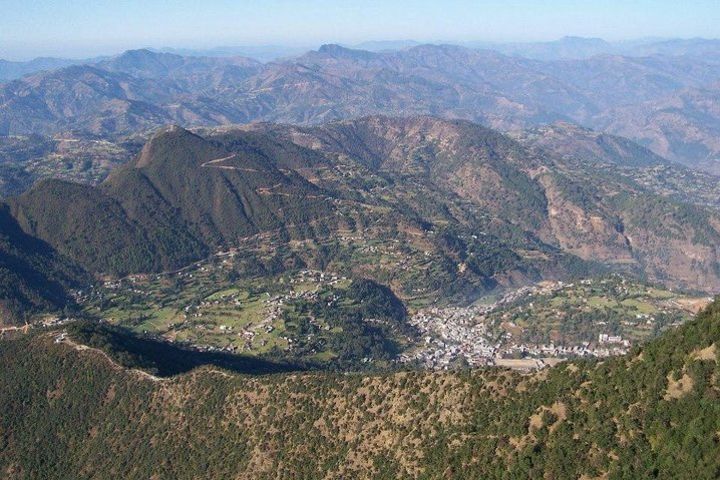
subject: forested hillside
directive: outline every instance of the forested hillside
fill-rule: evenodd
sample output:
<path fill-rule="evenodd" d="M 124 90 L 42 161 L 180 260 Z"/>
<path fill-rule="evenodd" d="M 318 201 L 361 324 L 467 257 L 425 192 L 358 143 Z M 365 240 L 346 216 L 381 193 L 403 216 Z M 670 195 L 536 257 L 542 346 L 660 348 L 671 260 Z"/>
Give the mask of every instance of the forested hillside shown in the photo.
<path fill-rule="evenodd" d="M 300 373 L 254 376 L 233 374 L 209 365 L 172 377 L 153 377 L 119 365 L 146 365 L 141 349 L 129 356 L 123 353 L 123 344 L 132 348 L 133 340 L 109 340 L 103 326 L 80 334 L 70 328 L 70 339 L 54 343 L 55 332 L 40 333 L 0 342 L 0 408 L 7 413 L 0 418 L 0 470 L 9 478 L 121 477 L 126 478 L 326 478 L 346 477 L 357 478 L 715 478 L 720 471 L 716 433 L 720 426 L 717 344 L 720 340 L 720 304 L 714 304 L 692 321 L 625 356 L 599 361 L 571 362 L 527 376 L 498 369 L 448 372 L 401 372 L 377 375 Z M 94 348 L 112 345 L 107 355 L 77 343 L 90 339 Z"/>
<path fill-rule="evenodd" d="M 164 270 L 182 267 L 220 248 L 236 245 L 240 238 L 263 232 L 303 235 L 312 230 L 314 218 L 328 215 L 328 210 L 315 187 L 296 175 L 285 175 L 273 165 L 274 160 L 242 143 L 232 152 L 176 127 L 161 131 L 148 142 L 135 161 L 117 170 L 98 188 L 59 181 L 45 181 L 11 203 L 15 216 L 28 232 L 44 239 L 94 272 L 121 274 Z"/>
<path fill-rule="evenodd" d="M 57 312 L 63 309 L 73 309 L 76 305 L 70 294 L 70 288 L 81 288 L 90 282 L 89 276 L 78 266 L 68 259 L 58 254 L 47 244 L 24 233 L 10 214 L 6 205 L 0 204 L 0 326 L 22 323 L 38 312 Z"/>

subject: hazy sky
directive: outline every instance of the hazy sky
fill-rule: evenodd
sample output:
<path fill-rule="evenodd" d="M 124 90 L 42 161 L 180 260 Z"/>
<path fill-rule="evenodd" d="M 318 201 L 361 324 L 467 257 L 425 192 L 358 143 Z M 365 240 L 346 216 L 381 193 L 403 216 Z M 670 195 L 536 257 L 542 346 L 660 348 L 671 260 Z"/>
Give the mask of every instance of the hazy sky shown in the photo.
<path fill-rule="evenodd" d="M 118 52 L 124 49 L 142 47 L 208 47 L 222 45 L 284 44 L 310 46 L 333 42 L 350 44 L 369 40 L 400 39 L 463 41 L 483 40 L 500 41 L 552 40 L 566 35 L 593 36 L 613 40 L 646 37 L 720 37 L 720 0 L 444 0 L 236 0 L 0 0 L 0 57 L 22 59 L 39 55 L 85 56 Z"/>

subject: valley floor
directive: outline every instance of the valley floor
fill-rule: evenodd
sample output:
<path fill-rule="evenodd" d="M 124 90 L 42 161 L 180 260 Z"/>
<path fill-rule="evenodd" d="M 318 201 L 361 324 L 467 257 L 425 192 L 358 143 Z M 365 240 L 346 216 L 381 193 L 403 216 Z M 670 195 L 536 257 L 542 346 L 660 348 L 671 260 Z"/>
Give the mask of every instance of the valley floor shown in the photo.
<path fill-rule="evenodd" d="M 548 281 L 507 291 L 460 306 L 424 301 L 419 297 L 406 302 L 408 311 L 401 330 L 391 326 L 385 333 L 397 345 L 396 353 L 374 358 L 365 351 L 354 352 L 345 367 L 360 368 L 408 365 L 436 369 L 469 366 L 498 365 L 521 369 L 541 368 L 569 358 L 605 357 L 625 354 L 634 345 L 650 340 L 669 328 L 682 324 L 710 302 L 711 298 L 677 292 L 613 275 L 570 282 Z M 333 322 L 332 316 L 348 314 L 363 301 L 346 296 L 353 280 L 341 275 L 305 269 L 241 280 L 228 275 L 236 261 L 231 253 L 180 270 L 164 274 L 130 276 L 124 279 L 107 281 L 101 287 L 80 293 L 77 298 L 91 315 L 131 329 L 138 333 L 201 351 L 219 352 L 307 361 L 320 365 L 332 365 L 342 353 L 332 346 L 343 332 L 342 323 Z M 368 328 L 389 322 L 370 316 L 359 319 Z"/>

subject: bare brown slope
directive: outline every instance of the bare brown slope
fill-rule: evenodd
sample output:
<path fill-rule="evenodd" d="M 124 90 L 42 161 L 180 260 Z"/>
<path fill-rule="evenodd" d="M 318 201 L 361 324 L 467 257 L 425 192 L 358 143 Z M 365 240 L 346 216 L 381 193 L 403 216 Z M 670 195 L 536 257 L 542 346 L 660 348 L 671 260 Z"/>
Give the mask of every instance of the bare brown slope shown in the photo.
<path fill-rule="evenodd" d="M 439 190 L 475 205 L 477 215 L 486 214 L 498 221 L 507 222 L 545 242 L 587 260 L 594 260 L 632 271 L 644 272 L 651 278 L 682 287 L 714 290 L 720 287 L 717 269 L 720 240 L 718 216 L 710 210 L 665 199 L 629 180 L 596 172 L 590 164 L 570 167 L 562 155 L 530 150 L 494 131 L 463 121 L 446 121 L 431 117 L 396 118 L 368 117 L 355 121 L 341 121 L 314 128 L 257 126 L 251 128 L 269 130 L 310 148 L 341 158 L 349 158 L 380 174 L 423 182 L 428 190 Z M 630 162 L 655 161 L 657 157 L 648 152 L 640 158 L 643 148 L 619 140 L 606 141 L 601 155 L 615 154 L 619 163 L 624 157 Z"/>

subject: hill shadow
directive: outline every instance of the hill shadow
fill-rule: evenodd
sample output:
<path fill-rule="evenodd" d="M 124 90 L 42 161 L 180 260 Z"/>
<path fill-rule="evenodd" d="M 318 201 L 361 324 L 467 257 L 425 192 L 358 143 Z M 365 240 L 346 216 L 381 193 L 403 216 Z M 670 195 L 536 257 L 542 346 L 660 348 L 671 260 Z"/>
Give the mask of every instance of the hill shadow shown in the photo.
<path fill-rule="evenodd" d="M 119 364 L 127 368 L 136 368 L 161 377 L 168 377 L 184 373 L 202 366 L 213 366 L 241 374 L 260 375 L 306 370 L 301 366 L 288 363 L 271 361 L 249 356 L 238 355 L 222 352 L 205 352 L 188 349 L 157 340 L 140 337 L 128 329 L 94 321 L 84 320 L 73 324 L 67 328 L 69 335 L 78 342 L 103 351 Z"/>

